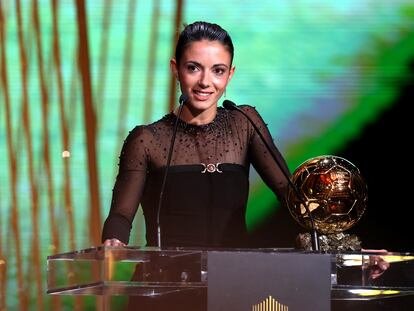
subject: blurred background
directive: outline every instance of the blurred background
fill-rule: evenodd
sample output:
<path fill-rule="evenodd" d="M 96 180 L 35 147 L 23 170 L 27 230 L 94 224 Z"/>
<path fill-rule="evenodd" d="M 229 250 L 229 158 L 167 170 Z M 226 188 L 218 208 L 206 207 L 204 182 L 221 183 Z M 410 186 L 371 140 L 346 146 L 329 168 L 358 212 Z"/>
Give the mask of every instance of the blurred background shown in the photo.
<path fill-rule="evenodd" d="M 339 1 L 317 0 L 227 0 L 192 1 L 176 0 L 117 1 L 107 0 L 0 0 L 0 310 L 93 310 L 93 298 L 85 297 L 77 301 L 67 298 L 52 298 L 46 295 L 46 259 L 48 255 L 100 245 L 100 233 L 103 222 L 108 213 L 121 145 L 128 132 L 136 125 L 155 121 L 172 110 L 179 95 L 169 69 L 169 59 L 173 56 L 176 37 L 186 23 L 202 20 L 218 23 L 230 33 L 234 43 L 236 72 L 226 92 L 226 98 L 238 104 L 254 105 L 268 124 L 276 144 L 284 155 L 292 172 L 304 161 L 315 156 L 332 154 L 346 158 L 359 168 L 367 183 L 369 199 L 367 209 L 361 220 L 349 231 L 359 235 L 365 248 L 385 248 L 392 251 L 413 251 L 411 184 L 410 148 L 412 121 L 407 107 L 414 102 L 414 3 L 410 0 L 359 0 Z M 246 220 L 252 237 L 260 247 L 291 247 L 296 234 L 302 230 L 285 209 L 279 209 L 276 199 L 252 169 L 250 198 Z M 145 224 L 140 211 L 135 221 L 130 245 L 145 245 Z"/>

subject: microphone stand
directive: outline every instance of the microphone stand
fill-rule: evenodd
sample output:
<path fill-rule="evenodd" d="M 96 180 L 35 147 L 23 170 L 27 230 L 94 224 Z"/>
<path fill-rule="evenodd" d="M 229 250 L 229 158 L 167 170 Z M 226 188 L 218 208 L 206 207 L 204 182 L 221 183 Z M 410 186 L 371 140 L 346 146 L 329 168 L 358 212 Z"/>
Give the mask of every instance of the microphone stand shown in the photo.
<path fill-rule="evenodd" d="M 315 251 L 320 251 L 319 241 L 318 234 L 315 228 L 314 220 L 307 203 L 297 189 L 286 172 L 283 169 L 283 167 L 278 159 L 273 152 L 267 141 L 265 139 L 261 132 L 253 121 L 243 110 L 238 107 L 232 102 L 229 100 L 224 100 L 223 107 L 230 110 L 235 110 L 243 114 L 249 121 L 256 131 L 269 152 L 276 163 L 278 165 L 284 176 L 288 181 L 288 183 L 292 188 L 294 190 L 295 194 L 305 206 L 306 212 L 309 216 L 312 228 L 312 249 Z"/>
<path fill-rule="evenodd" d="M 181 113 L 184 105 L 188 99 L 187 95 L 182 94 L 179 99 L 179 103 L 180 103 L 174 126 L 173 133 L 171 140 L 170 147 L 168 155 L 167 162 L 165 169 L 161 187 L 158 205 L 156 222 L 157 224 L 157 245 L 160 249 L 162 245 L 161 242 L 161 233 L 160 214 L 163 201 L 165 187 L 172 156 L 173 149 L 175 141 L 176 134 Z"/>

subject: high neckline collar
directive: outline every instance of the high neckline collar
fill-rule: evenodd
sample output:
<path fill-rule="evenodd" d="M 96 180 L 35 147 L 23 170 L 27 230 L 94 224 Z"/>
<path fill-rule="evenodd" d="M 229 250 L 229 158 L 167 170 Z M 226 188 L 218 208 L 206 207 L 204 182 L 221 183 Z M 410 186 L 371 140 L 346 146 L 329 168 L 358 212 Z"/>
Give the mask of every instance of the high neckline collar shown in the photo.
<path fill-rule="evenodd" d="M 211 122 L 204 124 L 199 125 L 193 124 L 188 123 L 181 119 L 178 120 L 178 126 L 186 132 L 192 133 L 205 132 L 211 131 L 219 127 L 223 124 L 224 117 L 226 113 L 226 111 L 223 107 L 218 107 L 217 112 L 215 117 Z M 171 124 L 172 125 L 174 125 L 177 120 L 177 116 L 172 112 L 171 112 L 165 116 L 164 115 L 163 120 Z"/>

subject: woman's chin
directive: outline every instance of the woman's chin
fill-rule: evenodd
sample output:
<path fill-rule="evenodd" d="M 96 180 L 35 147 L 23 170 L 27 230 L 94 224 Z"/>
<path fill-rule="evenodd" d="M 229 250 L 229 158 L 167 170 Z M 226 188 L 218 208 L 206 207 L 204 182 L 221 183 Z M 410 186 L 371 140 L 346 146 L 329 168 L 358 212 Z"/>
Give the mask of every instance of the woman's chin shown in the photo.
<path fill-rule="evenodd" d="M 191 110 L 195 110 L 200 112 L 211 109 L 214 105 L 215 107 L 217 102 L 212 98 L 211 98 L 204 100 L 199 100 L 195 98 L 193 98 L 193 99 L 189 101 L 187 105 Z"/>

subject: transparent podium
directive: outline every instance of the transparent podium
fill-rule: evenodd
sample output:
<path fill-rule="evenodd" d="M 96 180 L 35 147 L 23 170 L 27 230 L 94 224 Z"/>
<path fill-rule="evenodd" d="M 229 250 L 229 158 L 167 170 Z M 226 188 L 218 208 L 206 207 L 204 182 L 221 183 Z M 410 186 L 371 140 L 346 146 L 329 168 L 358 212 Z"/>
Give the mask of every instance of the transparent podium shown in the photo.
<path fill-rule="evenodd" d="M 106 297 L 102 310 L 124 310 L 110 303 L 111 297 L 122 296 L 160 297 L 185 293 L 189 295 L 204 293 L 206 306 L 205 311 L 227 310 L 272 310 L 331 310 L 331 301 L 374 301 L 398 297 L 414 296 L 414 254 L 406 253 L 362 253 L 354 252 L 330 253 L 304 252 L 292 249 L 212 249 L 117 247 L 98 247 L 48 256 L 47 261 L 47 293 L 51 295 L 94 295 Z M 379 271 L 379 261 L 386 263 L 387 268 Z"/>

